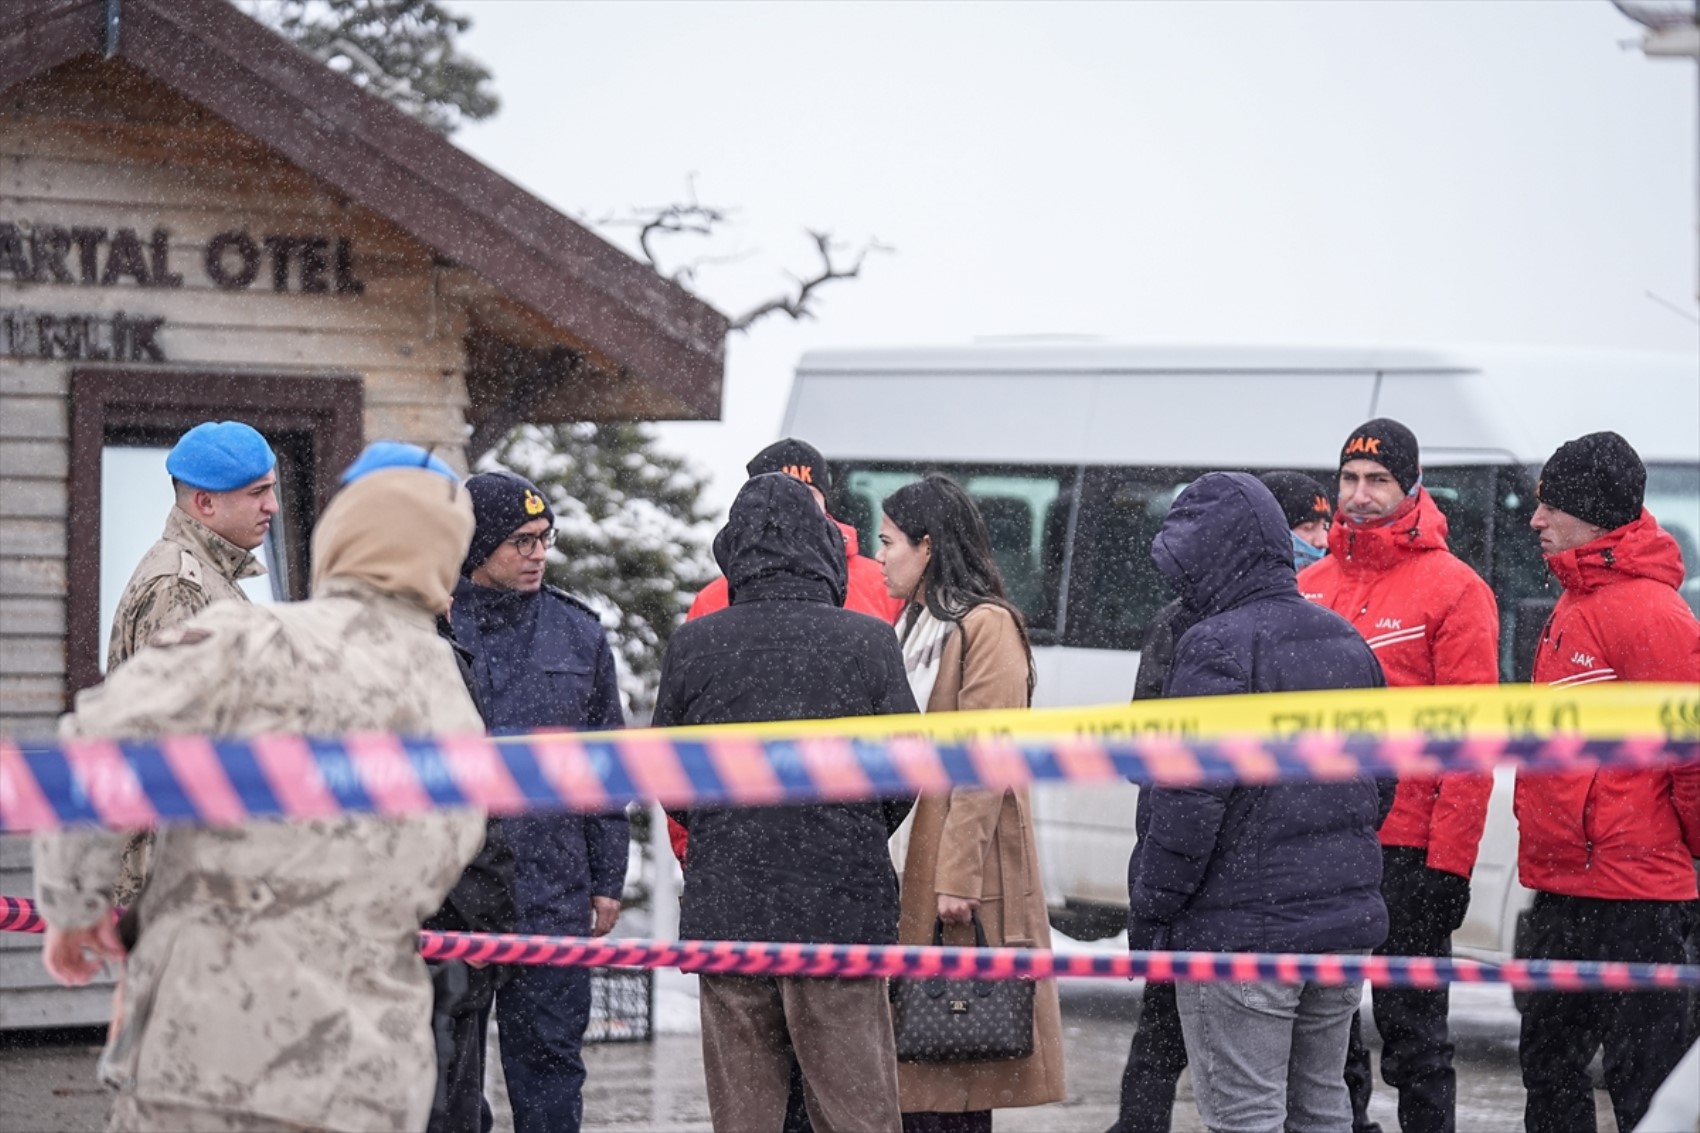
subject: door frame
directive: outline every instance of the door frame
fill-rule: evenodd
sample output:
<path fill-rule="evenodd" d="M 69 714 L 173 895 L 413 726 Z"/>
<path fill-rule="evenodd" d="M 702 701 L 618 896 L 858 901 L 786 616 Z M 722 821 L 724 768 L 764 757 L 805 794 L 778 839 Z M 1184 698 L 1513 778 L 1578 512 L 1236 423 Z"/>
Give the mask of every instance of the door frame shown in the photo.
<path fill-rule="evenodd" d="M 257 374 L 93 368 L 78 368 L 70 375 L 69 470 L 67 525 L 66 698 L 101 681 L 100 657 L 101 499 L 102 455 L 110 429 L 187 429 L 206 420 L 240 419 L 262 432 L 305 432 L 313 437 L 313 494 L 301 531 L 304 538 L 336 489 L 338 474 L 360 455 L 364 432 L 364 387 L 358 376 Z"/>

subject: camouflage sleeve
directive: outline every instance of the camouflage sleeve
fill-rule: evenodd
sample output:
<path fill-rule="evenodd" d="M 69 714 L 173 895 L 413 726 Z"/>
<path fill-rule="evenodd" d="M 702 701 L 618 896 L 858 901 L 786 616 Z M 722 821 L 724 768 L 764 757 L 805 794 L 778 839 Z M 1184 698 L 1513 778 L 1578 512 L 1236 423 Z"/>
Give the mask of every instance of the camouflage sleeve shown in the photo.
<path fill-rule="evenodd" d="M 248 666 L 237 662 L 245 656 L 254 634 L 253 608 L 241 603 L 215 603 L 203 612 L 152 634 L 122 668 L 112 672 L 103 684 L 77 694 L 74 710 L 60 721 L 61 737 L 139 737 L 178 733 L 219 733 L 227 731 L 234 707 L 244 702 Z"/>
<path fill-rule="evenodd" d="M 122 831 L 81 829 L 37 836 L 34 843 L 33 862 L 39 911 L 50 926 L 62 929 L 77 929 L 91 926 L 113 906 L 121 857 L 128 834 Z"/>
<path fill-rule="evenodd" d="M 242 668 L 232 664 L 249 643 L 244 606 L 230 602 L 174 628 L 154 633 L 152 640 L 101 685 L 78 694 L 75 710 L 60 721 L 61 737 L 141 737 L 175 733 L 219 733 L 227 730 L 232 708 L 246 697 L 245 682 L 232 676 Z M 75 928 L 90 925 L 113 904 L 130 831 L 78 830 L 37 835 L 34 846 L 35 875 L 43 916 L 56 927 Z"/>
<path fill-rule="evenodd" d="M 111 671 L 141 650 L 159 632 L 182 625 L 208 607 L 211 599 L 198 584 L 176 575 L 162 575 L 145 582 L 115 616 L 108 650 L 107 671 Z"/>

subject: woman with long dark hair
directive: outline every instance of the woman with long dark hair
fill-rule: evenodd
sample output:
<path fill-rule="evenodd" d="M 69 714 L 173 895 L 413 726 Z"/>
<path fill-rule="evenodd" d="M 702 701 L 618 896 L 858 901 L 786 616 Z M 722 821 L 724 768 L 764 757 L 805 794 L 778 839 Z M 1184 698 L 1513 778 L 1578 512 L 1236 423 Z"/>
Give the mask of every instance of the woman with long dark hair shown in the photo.
<path fill-rule="evenodd" d="M 1031 650 L 1021 612 L 1008 600 L 983 518 L 967 492 L 950 477 L 935 473 L 895 491 L 883 501 L 879 557 L 889 594 L 908 603 L 897 627 L 912 691 L 925 712 L 1027 708 L 1035 685 Z M 943 921 L 946 944 L 975 945 L 973 919 L 978 918 L 990 945 L 1049 949 L 1050 936 L 1027 792 L 955 789 L 946 796 L 923 796 L 915 808 L 902 879 L 899 942 L 908 945 L 933 944 L 935 923 Z M 1035 995 L 1033 1055 L 1018 1060 L 898 1064 L 904 1133 L 988 1133 L 993 1108 L 1041 1105 L 1064 1097 L 1062 1038 L 1056 984 L 1043 980 Z"/>

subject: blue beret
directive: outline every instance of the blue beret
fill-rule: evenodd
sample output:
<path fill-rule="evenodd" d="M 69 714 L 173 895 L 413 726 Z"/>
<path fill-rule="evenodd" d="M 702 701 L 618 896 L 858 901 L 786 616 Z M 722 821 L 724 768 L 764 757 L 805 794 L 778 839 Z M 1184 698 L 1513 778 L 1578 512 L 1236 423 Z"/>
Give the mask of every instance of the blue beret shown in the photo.
<path fill-rule="evenodd" d="M 369 445 L 356 460 L 341 474 L 340 483 L 346 485 L 369 473 L 382 469 L 397 467 L 422 468 L 439 474 L 458 484 L 460 479 L 457 473 L 443 460 L 419 446 L 399 441 L 377 441 Z"/>
<path fill-rule="evenodd" d="M 276 456 L 260 432 L 246 424 L 234 421 L 203 422 L 189 430 L 172 449 L 166 460 L 167 471 L 175 479 L 198 489 L 210 491 L 231 491 L 242 487 L 262 477 L 276 467 Z"/>

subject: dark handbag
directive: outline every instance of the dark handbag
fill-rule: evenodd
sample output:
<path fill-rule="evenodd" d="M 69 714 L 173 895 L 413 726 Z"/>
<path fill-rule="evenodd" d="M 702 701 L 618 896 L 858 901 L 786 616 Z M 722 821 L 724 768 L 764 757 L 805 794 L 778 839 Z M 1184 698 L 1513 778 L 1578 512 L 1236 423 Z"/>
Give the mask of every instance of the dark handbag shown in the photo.
<path fill-rule="evenodd" d="M 894 979 L 889 986 L 898 1061 L 940 1063 L 1018 1059 L 1032 1056 L 1034 1049 L 1034 1009 L 1035 983 L 1031 980 L 950 980 L 938 977 L 922 979 Z M 972 917 L 978 948 L 989 946 L 977 912 Z M 934 946 L 942 945 L 942 920 L 935 919 Z"/>

